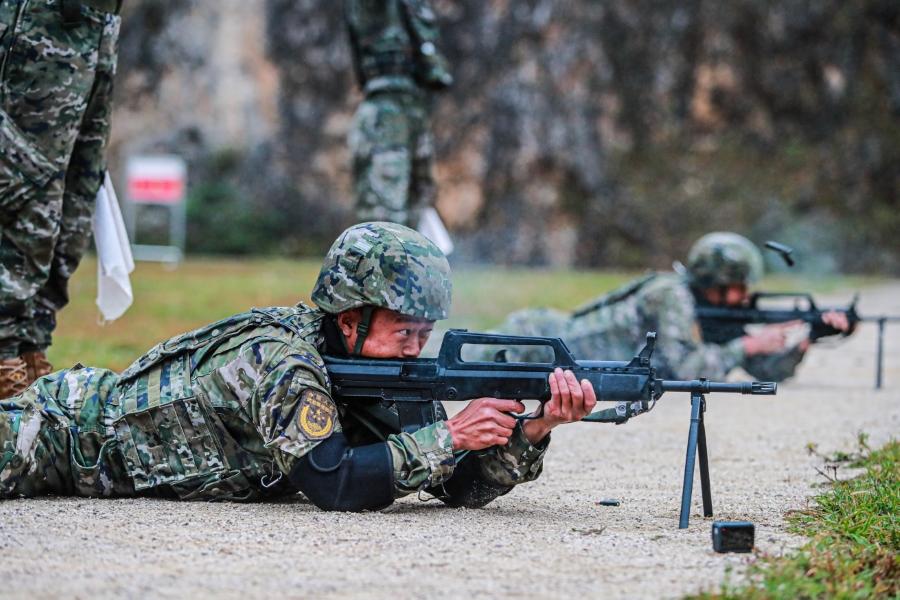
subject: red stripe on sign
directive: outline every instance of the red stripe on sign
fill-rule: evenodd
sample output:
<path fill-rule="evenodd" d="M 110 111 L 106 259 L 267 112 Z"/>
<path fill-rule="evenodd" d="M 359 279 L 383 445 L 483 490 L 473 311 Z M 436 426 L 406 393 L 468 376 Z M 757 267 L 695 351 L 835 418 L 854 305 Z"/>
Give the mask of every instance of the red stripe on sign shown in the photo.
<path fill-rule="evenodd" d="M 184 181 L 180 179 L 148 178 L 133 178 L 128 181 L 128 193 L 132 201 L 151 203 L 177 203 L 182 199 L 184 191 Z"/>

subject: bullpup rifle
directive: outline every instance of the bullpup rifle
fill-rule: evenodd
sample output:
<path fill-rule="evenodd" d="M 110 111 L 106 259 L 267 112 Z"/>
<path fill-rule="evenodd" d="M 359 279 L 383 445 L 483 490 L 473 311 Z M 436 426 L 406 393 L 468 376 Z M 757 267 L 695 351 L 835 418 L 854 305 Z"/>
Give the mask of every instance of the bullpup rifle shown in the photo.
<path fill-rule="evenodd" d="M 686 456 L 679 528 L 688 527 L 695 461 L 698 450 L 704 514 L 712 517 L 712 508 L 704 421 L 705 395 L 709 393 L 733 393 L 759 395 L 775 395 L 777 386 L 774 382 L 715 382 L 704 380 L 665 380 L 656 377 L 650 360 L 655 345 L 656 333 L 648 333 L 646 346 L 630 361 L 577 361 L 561 339 L 473 333 L 462 330 L 450 330 L 444 336 L 437 358 L 413 359 L 379 359 L 324 357 L 334 400 L 351 407 L 356 404 L 393 404 L 397 410 L 400 426 L 417 428 L 435 422 L 435 401 L 465 401 L 485 397 L 546 402 L 551 397 L 548 376 L 555 368 L 570 369 L 579 380 L 586 379 L 592 384 L 600 402 L 616 402 L 615 407 L 590 413 L 582 421 L 623 423 L 632 417 L 652 409 L 658 399 L 666 392 L 691 393 L 691 418 Z M 553 361 L 544 363 L 463 361 L 463 347 L 468 345 L 496 347 L 543 346 L 553 350 Z"/>
<path fill-rule="evenodd" d="M 811 294 L 804 292 L 757 292 L 751 295 L 747 304 L 737 307 L 715 306 L 700 304 L 696 306 L 695 312 L 705 341 L 721 345 L 746 334 L 745 327 L 749 325 L 783 323 L 793 321 L 802 321 L 809 325 L 809 340 L 814 343 L 825 337 L 847 334 L 826 324 L 822 317 L 824 313 L 831 311 L 841 312 L 847 315 L 851 333 L 860 322 L 875 322 L 878 326 L 876 357 L 875 389 L 880 389 L 882 385 L 883 361 L 883 341 L 885 324 L 889 322 L 900 322 L 900 316 L 879 315 L 875 316 L 863 316 L 858 313 L 856 308 L 858 296 L 846 307 L 819 307 Z M 773 300 L 777 302 L 782 301 L 793 301 L 793 307 L 765 307 Z"/>

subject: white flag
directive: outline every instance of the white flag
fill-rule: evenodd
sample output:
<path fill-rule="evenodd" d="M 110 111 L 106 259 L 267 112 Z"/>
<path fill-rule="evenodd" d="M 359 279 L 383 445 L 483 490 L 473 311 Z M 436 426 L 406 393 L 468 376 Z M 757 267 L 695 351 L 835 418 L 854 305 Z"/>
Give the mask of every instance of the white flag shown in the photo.
<path fill-rule="evenodd" d="M 98 293 L 96 301 L 104 321 L 111 321 L 120 317 L 132 305 L 133 295 L 129 274 L 135 269 L 127 233 L 108 171 L 96 197 L 96 206 L 92 224 L 98 261 Z"/>
<path fill-rule="evenodd" d="M 434 243 L 445 255 L 450 255 L 453 251 L 454 245 L 446 228 L 439 214 L 434 207 L 427 207 L 422 212 L 418 227 L 419 232 Z"/>

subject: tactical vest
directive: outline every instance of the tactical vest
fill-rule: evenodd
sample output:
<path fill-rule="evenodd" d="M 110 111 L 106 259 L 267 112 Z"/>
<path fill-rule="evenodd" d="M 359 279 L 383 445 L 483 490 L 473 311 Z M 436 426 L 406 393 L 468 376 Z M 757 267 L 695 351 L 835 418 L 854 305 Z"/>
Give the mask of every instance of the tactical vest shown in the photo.
<path fill-rule="evenodd" d="M 252 329 L 275 325 L 289 332 L 285 339 L 296 336 L 318 347 L 317 339 L 322 313 L 301 305 L 297 307 L 280 307 L 257 309 L 230 317 L 158 344 L 121 373 L 117 387 L 119 392 L 112 401 L 118 404 L 111 410 L 114 431 L 135 489 L 139 493 L 165 485 L 182 499 L 212 499 L 247 500 L 286 491 L 284 486 L 273 486 L 281 477 L 272 457 L 246 451 L 225 425 L 229 415 L 236 407 L 220 400 L 213 402 L 192 385 L 192 372 L 204 359 L 229 340 Z"/>
<path fill-rule="evenodd" d="M 359 84 L 365 93 L 386 90 L 415 91 L 416 85 L 429 89 L 441 89 L 453 82 L 447 67 L 447 61 L 437 48 L 438 32 L 436 16 L 428 0 L 345 0 L 345 19 L 348 28 L 354 65 Z"/>

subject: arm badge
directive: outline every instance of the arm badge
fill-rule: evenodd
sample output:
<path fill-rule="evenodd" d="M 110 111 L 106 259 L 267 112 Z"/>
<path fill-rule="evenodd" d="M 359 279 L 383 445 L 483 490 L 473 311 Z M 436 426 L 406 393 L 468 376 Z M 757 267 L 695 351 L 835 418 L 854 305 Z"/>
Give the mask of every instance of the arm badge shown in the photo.
<path fill-rule="evenodd" d="M 337 413 L 337 408 L 334 402 L 325 394 L 318 390 L 308 389 L 303 391 L 297 412 L 298 426 L 301 432 L 310 440 L 317 440 L 327 438 L 333 432 Z"/>

